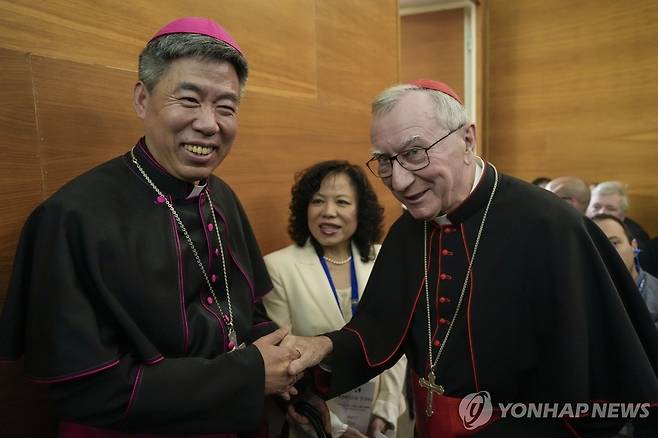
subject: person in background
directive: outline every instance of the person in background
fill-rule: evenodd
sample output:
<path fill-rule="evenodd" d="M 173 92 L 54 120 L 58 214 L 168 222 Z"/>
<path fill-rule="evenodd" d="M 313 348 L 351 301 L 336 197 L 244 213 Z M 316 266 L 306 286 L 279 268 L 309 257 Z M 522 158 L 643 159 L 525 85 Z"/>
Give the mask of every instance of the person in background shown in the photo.
<path fill-rule="evenodd" d="M 382 233 L 383 211 L 367 178 L 360 167 L 347 162 L 331 160 L 318 163 L 300 172 L 292 189 L 288 233 L 295 243 L 265 256 L 265 262 L 274 287 L 263 299 L 268 315 L 280 326 L 289 326 L 293 335 L 312 336 L 341 328 L 352 318 L 371 271 L 380 246 L 378 242 Z M 329 401 L 333 436 L 354 437 L 374 436 L 378 432 L 394 436 L 398 417 L 404 410 L 403 388 L 407 359 L 401 358 L 393 367 L 349 394 Z M 347 404 L 356 397 L 367 402 L 369 409 L 348 412 Z M 348 418 L 357 419 L 356 424 L 348 425 Z M 304 434 L 300 430 L 292 428 L 293 435 Z"/>
<path fill-rule="evenodd" d="M 647 305 L 653 321 L 658 331 L 658 279 L 652 275 L 642 270 L 637 261 L 638 248 L 637 241 L 634 239 L 625 225 L 618 217 L 608 214 L 602 213 L 595 215 L 591 218 L 601 229 L 608 238 L 610 242 L 616 249 L 635 282 L 642 297 Z"/>
<path fill-rule="evenodd" d="M 612 437 L 627 420 L 621 419 L 502 416 L 501 410 L 481 409 L 487 400 L 496 409 L 500 403 L 591 403 L 601 401 L 658 403 L 658 335 L 636 287 L 613 247 L 595 224 L 551 193 L 502 173 L 475 154 L 476 130 L 457 94 L 443 82 L 420 80 L 386 89 L 374 100 L 371 133 L 373 155 L 367 166 L 407 208 L 388 231 L 354 318 L 343 329 L 312 338 L 289 335 L 282 342 L 300 349 L 300 358 L 291 362 L 291 374 L 325 360 L 324 364 L 309 371 L 316 390 L 329 398 L 361 384 L 396 363 L 405 354 L 413 373 L 412 382 L 416 405 L 415 429 L 420 438 L 457 437 L 473 434 L 484 437 Z"/>
<path fill-rule="evenodd" d="M 648 233 L 636 222 L 631 219 L 626 215 L 629 208 L 629 201 L 625 187 L 620 181 L 606 181 L 597 184 L 591 192 L 591 199 L 587 211 L 587 216 L 591 218 L 595 215 L 603 213 L 615 216 L 622 220 L 630 232 L 632 237 L 637 241 L 639 247 L 643 248 L 645 244 L 650 240 Z"/>
<path fill-rule="evenodd" d="M 595 215 L 591 218 L 608 238 L 618 253 L 637 285 L 639 293 L 645 302 L 655 326 L 658 331 L 658 279 L 640 268 L 637 257 L 639 251 L 636 240 L 632 237 L 627 227 L 617 216 L 602 213 Z M 630 437 L 637 438 L 651 438 L 656 436 L 655 432 L 642 423 L 629 422 L 615 438 L 623 438 Z"/>
<path fill-rule="evenodd" d="M 654 276 L 658 277 L 658 237 L 654 237 L 648 242 L 644 246 L 640 252 L 639 257 L 639 261 L 642 268 L 646 271 L 650 273 Z"/>
<path fill-rule="evenodd" d="M 552 180 L 550 178 L 542 176 L 533 179 L 531 183 L 532 184 L 542 188 L 546 188 L 547 184 Z"/>
<path fill-rule="evenodd" d="M 584 215 L 586 213 L 590 199 L 590 190 L 587 184 L 582 179 L 572 176 L 563 176 L 552 180 L 546 185 L 546 189 L 554 193 L 571 205 Z"/>
<path fill-rule="evenodd" d="M 289 361 L 299 355 L 294 349 L 278 345 L 287 332 L 268 320 L 260 299 L 272 286 L 252 229 L 237 196 L 225 182 L 212 173 L 229 154 L 237 134 L 240 103 L 248 72 L 245 56 L 235 40 L 218 24 L 206 18 L 188 17 L 171 22 L 155 34 L 139 56 L 139 78 L 134 88 L 134 108 L 144 127 L 144 135 L 128 152 L 72 180 L 34 210 L 26 222 L 17 249 L 9 291 L 0 322 L 0 360 L 14 360 L 24 355 L 25 372 L 31 379 L 47 385 L 61 420 L 59 438 L 114 438 L 144 436 L 235 438 L 238 433 L 262 431 L 265 395 L 280 394 L 288 398 L 296 377 L 288 374 Z"/>

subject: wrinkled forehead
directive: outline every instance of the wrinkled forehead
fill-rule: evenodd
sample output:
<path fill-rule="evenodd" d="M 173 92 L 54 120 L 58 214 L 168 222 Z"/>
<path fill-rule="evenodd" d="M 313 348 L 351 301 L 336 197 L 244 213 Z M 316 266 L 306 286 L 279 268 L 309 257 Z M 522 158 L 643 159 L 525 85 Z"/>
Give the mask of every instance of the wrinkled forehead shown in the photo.
<path fill-rule="evenodd" d="M 614 207 L 619 208 L 621 203 L 621 195 L 614 193 L 613 194 L 601 195 L 597 194 L 593 194 L 591 200 L 592 204 L 596 203 L 602 205 Z"/>
<path fill-rule="evenodd" d="M 436 111 L 431 102 L 424 93 L 407 93 L 399 102 L 388 111 L 383 113 L 374 115 L 371 122 L 371 142 L 374 150 L 385 153 L 396 152 L 412 145 L 429 141 L 442 129 Z"/>

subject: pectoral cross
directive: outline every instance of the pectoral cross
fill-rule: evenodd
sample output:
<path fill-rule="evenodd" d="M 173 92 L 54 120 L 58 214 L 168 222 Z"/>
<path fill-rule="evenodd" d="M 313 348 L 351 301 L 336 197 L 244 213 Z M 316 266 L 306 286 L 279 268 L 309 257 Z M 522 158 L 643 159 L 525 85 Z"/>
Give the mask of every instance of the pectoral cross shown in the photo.
<path fill-rule="evenodd" d="M 436 393 L 440 395 L 444 394 L 444 388 L 439 384 L 435 382 L 436 378 L 433 370 L 431 368 L 426 378 L 419 378 L 419 385 L 427 390 L 427 398 L 426 413 L 427 417 L 431 417 L 433 413 L 433 394 Z"/>

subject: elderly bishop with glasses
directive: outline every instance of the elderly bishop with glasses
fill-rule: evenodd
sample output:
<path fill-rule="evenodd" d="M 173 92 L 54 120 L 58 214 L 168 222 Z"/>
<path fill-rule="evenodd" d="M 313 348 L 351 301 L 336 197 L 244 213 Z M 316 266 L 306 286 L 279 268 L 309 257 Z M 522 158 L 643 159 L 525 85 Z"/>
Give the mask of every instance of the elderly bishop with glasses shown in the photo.
<path fill-rule="evenodd" d="M 412 370 L 410 383 L 415 397 L 417 434 L 422 438 L 474 435 L 486 437 L 538 437 L 613 436 L 628 420 L 636 421 L 638 430 L 649 429 L 658 396 L 658 337 L 634 284 L 609 242 L 595 225 L 551 193 L 504 174 L 475 154 L 476 131 L 456 93 L 441 82 L 423 80 L 388 88 L 374 100 L 371 133 L 374 154 L 366 165 L 407 208 L 387 234 L 355 317 L 342 329 L 313 339 L 289 336 L 284 341 L 303 351 L 301 358 L 291 363 L 291 374 L 320 362 L 310 373 L 316 390 L 328 397 L 347 391 L 395 364 L 405 354 Z M 546 412 L 541 417 L 504 415 L 499 404 L 544 402 L 563 407 L 597 402 L 644 403 L 635 420 L 608 413 L 606 419 Z"/>

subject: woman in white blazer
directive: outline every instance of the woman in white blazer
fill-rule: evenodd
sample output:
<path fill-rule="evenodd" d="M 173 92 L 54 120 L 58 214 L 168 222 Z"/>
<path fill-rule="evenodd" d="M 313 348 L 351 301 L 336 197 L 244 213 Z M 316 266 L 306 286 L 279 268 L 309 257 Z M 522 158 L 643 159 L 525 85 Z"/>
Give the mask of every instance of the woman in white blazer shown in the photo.
<path fill-rule="evenodd" d="M 281 326 L 288 325 L 294 335 L 311 336 L 339 329 L 349 321 L 358 304 L 379 249 L 378 241 L 382 233 L 383 211 L 371 186 L 361 168 L 343 161 L 326 161 L 307 168 L 297 175 L 292 191 L 289 232 L 294 244 L 265 256 L 265 262 L 274 286 L 273 290 L 264 297 L 264 304 L 271 319 Z M 404 410 L 403 388 L 407 360 L 403 357 L 395 366 L 361 387 L 348 394 L 329 401 L 333 437 L 375 437 L 380 432 L 394 437 L 398 417 Z M 303 435 L 300 429 L 292 428 L 291 436 Z"/>

